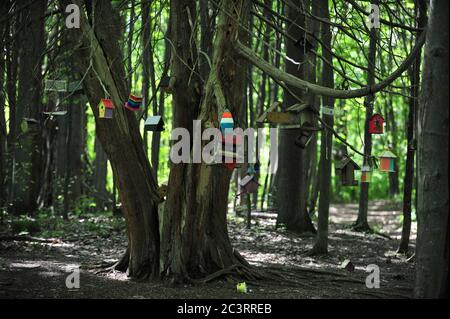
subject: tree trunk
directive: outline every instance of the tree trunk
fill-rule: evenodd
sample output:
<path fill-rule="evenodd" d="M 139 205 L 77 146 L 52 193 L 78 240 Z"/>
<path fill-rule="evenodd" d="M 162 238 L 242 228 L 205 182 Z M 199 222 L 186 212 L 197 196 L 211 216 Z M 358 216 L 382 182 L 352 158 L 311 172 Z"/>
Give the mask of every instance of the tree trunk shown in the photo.
<path fill-rule="evenodd" d="M 47 0 L 37 0 L 20 12 L 20 21 L 24 26 L 19 34 L 20 42 L 28 45 L 20 45 L 19 56 L 19 74 L 18 95 L 14 126 L 16 134 L 14 143 L 17 143 L 13 161 L 16 165 L 15 170 L 17 174 L 13 186 L 13 205 L 15 213 L 32 213 L 38 208 L 37 201 L 39 195 L 41 164 L 41 114 L 42 108 L 41 103 L 42 89 L 41 85 L 42 81 L 41 65 L 45 43 L 44 38 L 44 19 L 42 19 L 46 9 Z M 22 124 L 26 122 L 25 117 L 37 121 L 29 124 L 26 130 Z"/>
<path fill-rule="evenodd" d="M 417 210 L 418 226 L 416 260 L 416 271 L 415 296 L 419 298 L 448 298 L 449 229 L 448 227 L 449 197 L 448 163 L 449 159 L 449 110 L 448 101 L 449 43 L 449 23 L 448 18 L 449 2 L 444 0 L 432 0 L 430 7 L 429 23 L 427 28 L 422 83 L 422 90 L 420 95 L 418 121 L 418 205 Z"/>
<path fill-rule="evenodd" d="M 133 279 L 139 280 L 159 277 L 159 238 L 157 205 L 160 201 L 155 180 L 151 168 L 144 151 L 142 138 L 139 132 L 139 127 L 134 113 L 122 107 L 129 95 L 123 63 L 123 57 L 119 46 L 120 32 L 118 27 L 120 19 L 108 1 L 96 1 L 93 10 L 93 27 L 88 21 L 83 11 L 80 17 L 80 29 L 73 29 L 69 34 L 74 42 L 74 55 L 77 66 L 81 74 L 86 74 L 84 81 L 85 92 L 95 115 L 97 136 L 111 163 L 112 168 L 117 180 L 119 193 L 122 203 L 122 209 L 127 223 L 128 239 L 128 250 L 119 264 L 121 268 L 128 267 L 128 275 Z M 97 106 L 101 98 L 110 97 L 115 105 L 113 119 L 99 119 Z M 67 5 L 70 1 L 60 1 L 63 6 Z M 74 2 L 82 8 L 80 1 Z"/>
<path fill-rule="evenodd" d="M 321 134 L 321 138 L 319 170 L 319 195 L 318 227 L 317 238 L 311 253 L 318 254 L 328 254 L 328 226 L 331 184 L 332 147 L 333 139 L 333 134 L 329 131 L 324 129 Z M 321 37 L 323 45 L 323 58 L 332 64 L 332 53 L 324 47 L 331 48 L 332 35 L 329 24 L 322 23 L 321 28 Z M 328 63 L 323 63 L 322 76 L 322 86 L 334 88 L 334 76 L 332 67 Z M 318 16 L 328 20 L 330 19 L 328 4 L 328 0 L 320 0 L 318 3 L 319 9 Z M 323 106 L 334 108 L 334 99 L 329 97 L 322 97 Z M 323 119 L 326 124 L 332 128 L 334 124 L 334 119 L 333 115 L 323 115 Z"/>
<path fill-rule="evenodd" d="M 410 81 L 411 85 L 410 90 L 409 108 L 407 126 L 407 132 L 406 136 L 407 142 L 407 153 L 406 157 L 404 181 L 403 198 L 403 216 L 402 233 L 398 251 L 400 253 L 406 254 L 408 252 L 411 226 L 412 196 L 414 177 L 414 166 L 416 145 L 415 132 L 415 123 L 417 116 L 419 93 L 421 56 L 418 56 L 411 69 L 410 74 Z M 416 13 L 418 16 L 418 22 L 417 26 L 421 28 L 425 27 L 427 22 L 427 5 L 425 0 L 416 0 Z"/>
<path fill-rule="evenodd" d="M 365 157 L 363 160 L 365 166 L 371 164 L 372 144 L 372 135 L 368 132 L 369 122 L 373 114 L 375 96 L 373 93 L 366 96 L 365 102 L 366 112 L 365 111 L 364 150 Z M 354 229 L 358 231 L 369 231 L 370 229 L 367 218 L 368 217 L 369 183 L 360 183 L 360 192 L 358 216 L 356 223 L 354 225 Z M 377 36 L 377 29 L 373 27 L 370 31 L 370 37 L 368 61 L 368 74 L 367 72 L 368 86 L 370 87 L 375 84 L 375 68 L 376 58 Z M 379 5 L 379 0 L 372 0 L 370 4 Z"/>
<path fill-rule="evenodd" d="M 208 165 L 203 164 L 172 164 L 169 180 L 168 194 L 163 224 L 162 253 L 163 275 L 181 281 L 198 278 L 241 262 L 232 249 L 228 235 L 226 219 L 231 172 L 222 165 Z M 173 91 L 174 119 L 174 127 L 192 128 L 192 121 L 198 114 L 204 126 L 207 121 L 217 127 L 219 119 L 225 107 L 229 107 L 234 117 L 237 126 L 241 126 L 245 91 L 245 63 L 235 56 L 232 45 L 239 30 L 239 22 L 244 20 L 248 12 L 248 2 L 241 0 L 226 0 L 221 3 L 213 50 L 212 68 L 207 81 L 202 102 L 199 109 L 199 95 L 196 89 L 196 77 L 192 78 L 190 82 L 177 80 Z M 192 17 L 195 13 L 195 4 L 191 1 L 171 2 L 172 42 L 178 45 L 177 55 L 181 58 L 192 51 L 189 42 L 191 30 L 187 20 L 188 9 Z M 178 79 L 190 78 L 182 75 L 191 72 L 177 57 L 172 60 L 172 72 Z M 196 63 L 190 58 L 186 58 L 187 63 Z"/>
<path fill-rule="evenodd" d="M 307 232 L 315 232 L 314 228 L 306 210 L 306 178 L 304 170 L 305 160 L 305 151 L 295 146 L 295 139 L 300 133 L 300 129 L 288 129 L 280 128 L 279 160 L 277 174 L 277 196 L 278 210 L 277 225 L 284 224 L 288 230 L 300 233 Z M 286 50 L 289 57 L 302 65 L 300 67 L 288 60 L 285 61 L 286 67 L 286 72 L 302 78 L 306 78 L 306 72 L 304 65 L 307 54 L 290 39 L 286 39 Z M 305 18 L 298 8 L 286 6 L 287 16 L 299 26 L 305 26 Z M 287 32 L 296 39 L 299 39 L 306 34 L 298 27 L 292 24 L 287 27 Z M 284 109 L 298 102 L 287 90 L 284 94 Z M 305 96 L 304 91 L 290 87 L 291 91 L 300 98 Z M 300 1 L 299 7 L 305 8 L 304 1 Z"/>

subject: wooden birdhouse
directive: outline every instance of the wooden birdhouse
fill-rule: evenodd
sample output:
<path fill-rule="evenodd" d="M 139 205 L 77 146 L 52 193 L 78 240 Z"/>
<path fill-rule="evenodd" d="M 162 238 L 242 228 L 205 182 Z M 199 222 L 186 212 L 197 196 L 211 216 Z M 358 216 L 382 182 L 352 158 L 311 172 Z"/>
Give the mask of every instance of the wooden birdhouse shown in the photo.
<path fill-rule="evenodd" d="M 369 133 L 372 134 L 383 134 L 384 132 L 384 124 L 385 120 L 384 119 L 381 115 L 377 113 L 378 114 L 374 114 L 369 121 Z"/>
<path fill-rule="evenodd" d="M 239 184 L 242 189 L 243 189 L 244 193 L 256 193 L 258 190 L 259 183 L 256 181 L 253 175 L 247 175 L 242 179 L 240 180 Z"/>
<path fill-rule="evenodd" d="M 387 172 L 395 172 L 395 162 L 396 156 L 391 152 L 387 150 L 380 155 L 380 171 Z"/>
<path fill-rule="evenodd" d="M 223 134 L 220 139 L 220 145 L 216 145 L 213 156 L 215 164 L 224 164 L 229 170 L 233 170 L 234 168 L 238 167 L 238 163 L 242 163 L 243 159 L 239 155 L 237 151 L 237 147 L 241 145 L 243 141 L 242 136 L 238 135 L 228 134 L 227 135 Z"/>
<path fill-rule="evenodd" d="M 132 111 L 138 111 L 140 108 L 142 101 L 142 97 L 140 97 L 136 95 L 130 94 L 128 100 L 125 104 L 124 106 L 128 109 Z"/>
<path fill-rule="evenodd" d="M 62 92 L 66 92 L 67 90 L 67 81 L 65 80 L 45 80 L 44 85 L 44 90 L 47 91 Z"/>
<path fill-rule="evenodd" d="M 103 118 L 110 119 L 113 117 L 113 111 L 114 107 L 113 103 L 111 99 L 101 99 L 100 103 L 98 104 L 99 118 Z"/>
<path fill-rule="evenodd" d="M 339 175 L 340 175 L 341 183 L 344 186 L 357 186 L 359 182 L 355 180 L 355 170 L 360 170 L 360 168 L 350 157 L 346 157 L 336 166 L 336 170 Z"/>
<path fill-rule="evenodd" d="M 355 269 L 355 267 L 353 263 L 348 259 L 347 259 L 343 261 L 340 267 L 347 270 L 349 272 L 353 272 Z"/>
<path fill-rule="evenodd" d="M 156 115 L 158 116 L 153 116 L 147 117 L 147 118 L 144 124 L 144 129 L 147 131 L 154 131 L 159 132 L 164 131 L 164 122 L 162 118 L 162 116 Z"/>
<path fill-rule="evenodd" d="M 361 182 L 364 183 L 370 183 L 372 175 L 372 170 L 370 166 L 368 165 L 363 165 L 361 169 Z"/>
<path fill-rule="evenodd" d="M 176 77 L 167 76 L 167 75 L 162 78 L 161 78 L 159 86 L 164 92 L 169 94 L 172 93 L 175 83 Z"/>
<path fill-rule="evenodd" d="M 301 113 L 309 108 L 309 104 L 295 104 L 291 106 L 285 110 L 277 111 L 277 109 L 281 109 L 282 103 L 278 101 L 276 101 L 264 112 L 257 118 L 257 123 L 264 123 L 277 124 L 286 126 L 293 125 L 300 127 L 301 119 Z"/>
<path fill-rule="evenodd" d="M 295 144 L 303 149 L 307 147 L 312 140 L 313 139 L 313 135 L 315 131 L 316 131 L 320 129 L 314 127 L 313 125 L 308 122 L 304 122 L 300 128 L 300 134 L 296 137 Z"/>
<path fill-rule="evenodd" d="M 220 129 L 222 133 L 226 135 L 231 134 L 232 134 L 234 126 L 234 123 L 233 118 L 231 112 L 227 109 L 225 109 L 225 110 L 222 114 L 220 121 Z"/>

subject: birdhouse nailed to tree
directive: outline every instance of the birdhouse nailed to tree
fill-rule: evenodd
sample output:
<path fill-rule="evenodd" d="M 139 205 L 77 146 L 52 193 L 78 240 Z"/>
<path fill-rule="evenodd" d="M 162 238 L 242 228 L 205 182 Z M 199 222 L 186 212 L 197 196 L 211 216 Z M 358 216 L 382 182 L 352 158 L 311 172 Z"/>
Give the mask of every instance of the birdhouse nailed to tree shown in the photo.
<path fill-rule="evenodd" d="M 99 118 L 104 118 L 111 119 L 113 116 L 113 111 L 114 107 L 113 103 L 111 99 L 101 99 L 101 100 L 98 106 L 99 116 Z"/>
<path fill-rule="evenodd" d="M 124 106 L 128 109 L 132 111 L 138 111 L 140 108 L 142 101 L 142 97 L 138 97 L 137 95 L 130 94 L 129 97 L 128 101 L 126 102 Z"/>
<path fill-rule="evenodd" d="M 309 106 L 306 104 L 296 104 L 288 108 L 287 110 L 278 111 L 276 110 L 282 107 L 282 102 L 276 101 L 264 112 L 257 118 L 257 123 L 267 123 L 285 125 L 300 125 L 300 113 Z"/>
<path fill-rule="evenodd" d="M 313 134 L 314 132 L 319 130 L 320 129 L 314 127 L 313 125 L 306 121 L 305 121 L 300 128 L 300 134 L 296 137 L 295 144 L 303 149 L 307 147 L 313 138 Z"/>
<path fill-rule="evenodd" d="M 385 150 L 380 156 L 380 171 L 387 172 L 395 172 L 395 161 L 396 157 L 393 153 L 388 150 Z"/>
<path fill-rule="evenodd" d="M 361 169 L 361 182 L 366 183 L 370 183 L 372 174 L 372 170 L 370 166 L 368 165 L 363 165 Z"/>
<path fill-rule="evenodd" d="M 162 118 L 163 117 L 158 115 L 156 116 L 151 116 L 147 118 L 144 124 L 144 129 L 147 131 L 154 131 L 159 132 L 164 131 L 164 122 Z"/>
<path fill-rule="evenodd" d="M 223 135 L 232 135 L 234 126 L 234 123 L 233 118 L 231 112 L 227 109 L 226 108 L 222 115 L 220 122 L 220 129 Z"/>
<path fill-rule="evenodd" d="M 164 92 L 169 94 L 172 93 L 175 83 L 176 77 L 167 76 L 167 75 L 162 78 L 161 78 L 159 86 Z"/>
<path fill-rule="evenodd" d="M 374 114 L 369 121 L 369 133 L 372 134 L 383 134 L 384 132 L 384 124 L 385 120 L 384 119 L 381 115 L 377 113 L 378 114 Z"/>
<path fill-rule="evenodd" d="M 223 163 L 228 170 L 232 170 L 238 166 L 238 162 L 243 162 L 242 158 L 239 155 L 237 151 L 237 147 L 242 146 L 243 142 L 242 136 L 238 135 L 230 134 L 223 134 L 220 139 L 220 145 L 217 145 L 214 151 L 214 157 L 216 163 Z"/>
<path fill-rule="evenodd" d="M 244 193 L 256 193 L 258 189 L 259 184 L 255 179 L 253 175 L 247 175 L 242 179 L 240 180 L 239 184 L 242 189 Z"/>
<path fill-rule="evenodd" d="M 344 186 L 357 186 L 358 182 L 355 178 L 355 173 L 354 175 L 355 170 L 360 170 L 360 168 L 350 157 L 346 157 L 336 166 L 336 170 L 337 172 L 340 176 L 341 180 L 341 184 Z"/>

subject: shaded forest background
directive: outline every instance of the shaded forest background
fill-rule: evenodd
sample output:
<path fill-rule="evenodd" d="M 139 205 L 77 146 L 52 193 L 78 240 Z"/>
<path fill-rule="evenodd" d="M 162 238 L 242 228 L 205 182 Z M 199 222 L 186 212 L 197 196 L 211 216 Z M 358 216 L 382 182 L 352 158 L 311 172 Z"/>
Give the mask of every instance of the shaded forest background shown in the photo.
<path fill-rule="evenodd" d="M 225 215 L 236 213 L 246 219 L 251 228 L 251 212 L 277 212 L 277 225 L 299 234 L 319 234 L 312 253 L 327 254 L 328 211 L 330 203 L 359 203 L 358 217 L 354 225 L 355 230 L 382 233 L 379 225 L 368 225 L 368 200 L 387 200 L 399 203 L 404 213 L 396 217 L 405 224 L 398 251 L 411 256 L 409 241 L 411 224 L 417 221 L 418 210 L 422 207 L 424 228 L 418 232 L 427 243 L 437 237 L 435 269 L 445 269 L 427 292 L 425 287 L 431 271 L 419 279 L 418 296 L 438 295 L 442 278 L 448 276 L 448 236 L 448 197 L 448 158 L 438 154 L 448 148 L 448 93 L 429 93 L 436 84 L 448 89 L 448 63 L 438 59 L 448 56 L 448 41 L 442 40 L 448 32 L 448 19 L 441 16 L 448 4 L 444 1 L 432 1 L 437 8 L 430 12 L 430 4 L 426 0 L 388 2 L 380 1 L 205 0 L 193 1 L 72 1 L 81 8 L 81 29 L 68 29 L 63 10 L 71 1 L 24 0 L 20 1 L 2 1 L 0 27 L 2 54 L 0 65 L 0 183 L 1 222 L 14 225 L 16 233 L 32 233 L 35 219 L 57 216 L 65 220 L 90 212 L 106 212 L 125 217 L 129 243 L 127 251 L 116 265 L 118 270 L 129 270 L 130 276 L 137 279 L 157 277 L 161 273 L 182 281 L 210 275 L 237 265 L 242 276 L 256 276 L 244 259 L 230 247 Z M 269 133 L 258 157 L 260 168 L 254 174 L 260 185 L 257 193 L 240 195 L 239 180 L 247 174 L 247 165 L 232 172 L 222 167 L 169 163 L 171 128 L 182 126 L 192 130 L 192 120 L 198 118 L 217 125 L 225 106 L 230 109 L 239 127 L 276 127 L 256 121 L 277 100 L 283 110 L 298 103 L 308 104 L 312 110 L 300 113 L 302 124 L 306 120 L 323 129 L 314 133 L 310 144 L 303 149 L 294 144 L 300 128 L 279 129 L 279 163 L 270 163 Z M 349 155 L 360 166 L 369 165 L 373 168 L 371 182 L 345 187 L 336 166 Z M 387 149 L 397 155 L 393 172 L 381 172 L 376 166 L 380 154 Z M 110 97 L 116 106 L 113 120 L 99 119 L 97 104 L 104 97 Z M 382 114 L 386 122 L 384 135 L 367 134 L 369 120 L 374 113 Z M 163 132 L 149 132 L 144 129 L 145 118 L 161 114 L 167 127 Z M 131 92 L 143 97 L 142 109 L 134 113 L 121 107 Z M 421 47 L 426 40 L 430 43 L 429 69 L 442 65 L 443 79 L 438 73 L 427 74 Z M 283 80 L 275 69 L 320 86 L 317 90 Z M 368 28 L 370 4 L 380 7 L 380 28 Z M 49 88 L 50 81 L 61 80 L 65 88 L 59 92 Z M 434 185 L 440 204 L 426 195 Z M 436 129 L 433 142 L 427 134 L 426 124 Z M 334 117 L 322 113 L 323 106 L 334 108 Z M 258 57 L 273 66 L 274 70 L 266 70 Z M 169 89 L 165 82 L 169 77 L 177 79 Z M 431 246 L 424 244 L 422 250 L 427 257 Z M 348 99 L 356 89 L 368 90 Z M 326 93 L 323 88 L 332 88 L 338 92 Z M 276 174 L 269 174 L 273 165 L 277 165 Z M 440 178 L 425 181 L 427 174 Z M 254 56 L 246 55 L 245 48 L 250 49 Z M 383 88 L 376 88 L 376 83 L 385 83 Z M 427 78 L 429 87 L 420 85 Z M 434 123 L 427 115 L 435 114 Z"/>

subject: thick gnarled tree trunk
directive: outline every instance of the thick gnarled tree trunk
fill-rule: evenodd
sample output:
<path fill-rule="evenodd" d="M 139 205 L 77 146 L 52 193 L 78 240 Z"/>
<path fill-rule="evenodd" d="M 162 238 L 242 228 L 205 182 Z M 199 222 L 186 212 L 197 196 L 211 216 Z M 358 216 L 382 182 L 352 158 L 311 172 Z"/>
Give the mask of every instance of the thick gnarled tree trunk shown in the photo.
<path fill-rule="evenodd" d="M 157 186 L 144 150 L 137 120 L 134 113 L 122 107 L 128 96 L 130 90 L 127 86 L 122 54 L 119 45 L 120 34 L 119 27 L 119 19 L 108 1 L 97 1 L 90 20 L 94 25 L 89 22 L 84 12 L 81 13 L 80 29 L 71 29 L 67 31 L 74 44 L 74 54 L 77 65 L 81 74 L 85 76 L 83 86 L 96 119 L 96 131 L 103 148 L 109 159 L 117 181 L 120 197 L 122 201 L 122 210 L 127 221 L 128 241 L 128 250 L 124 257 L 119 264 L 121 269 L 127 268 L 129 276 L 134 279 L 139 279 L 155 278 L 159 276 L 159 233 L 158 226 L 157 205 L 160 200 L 157 190 Z M 110 97 L 115 106 L 113 119 L 99 119 L 97 106 L 101 98 Z M 63 6 L 68 5 L 68 1 L 61 1 Z M 75 2 L 82 8 L 80 1 Z"/>
<path fill-rule="evenodd" d="M 240 264 L 241 259 L 232 249 L 228 235 L 226 219 L 228 200 L 228 194 L 231 172 L 222 165 L 208 165 L 203 164 L 172 164 L 169 182 L 169 189 L 163 227 L 162 248 L 163 275 L 181 281 L 202 277 L 225 268 Z M 207 121 L 217 127 L 224 108 L 228 107 L 234 116 L 238 127 L 241 123 L 241 108 L 244 103 L 245 75 L 246 67 L 235 55 L 232 46 L 239 32 L 239 24 L 247 15 L 249 2 L 240 0 L 227 0 L 222 1 L 214 43 L 211 70 L 204 91 L 204 95 L 199 109 L 197 102 L 196 82 L 193 78 L 190 83 L 178 80 L 174 89 L 174 125 L 185 124 L 181 126 L 188 128 L 192 127 L 192 119 L 198 118 L 202 120 L 202 128 Z M 192 15 L 195 11 L 191 1 L 172 2 L 172 41 L 177 45 L 179 58 L 190 52 L 183 51 L 183 37 L 189 37 L 178 32 L 181 27 L 184 33 L 190 30 L 187 19 L 188 9 Z M 184 73 L 190 71 L 173 56 L 172 70 L 177 78 Z M 188 58 L 187 63 L 195 62 Z M 187 23 L 187 29 L 182 26 Z M 190 50 L 188 45 L 184 50 Z"/>

